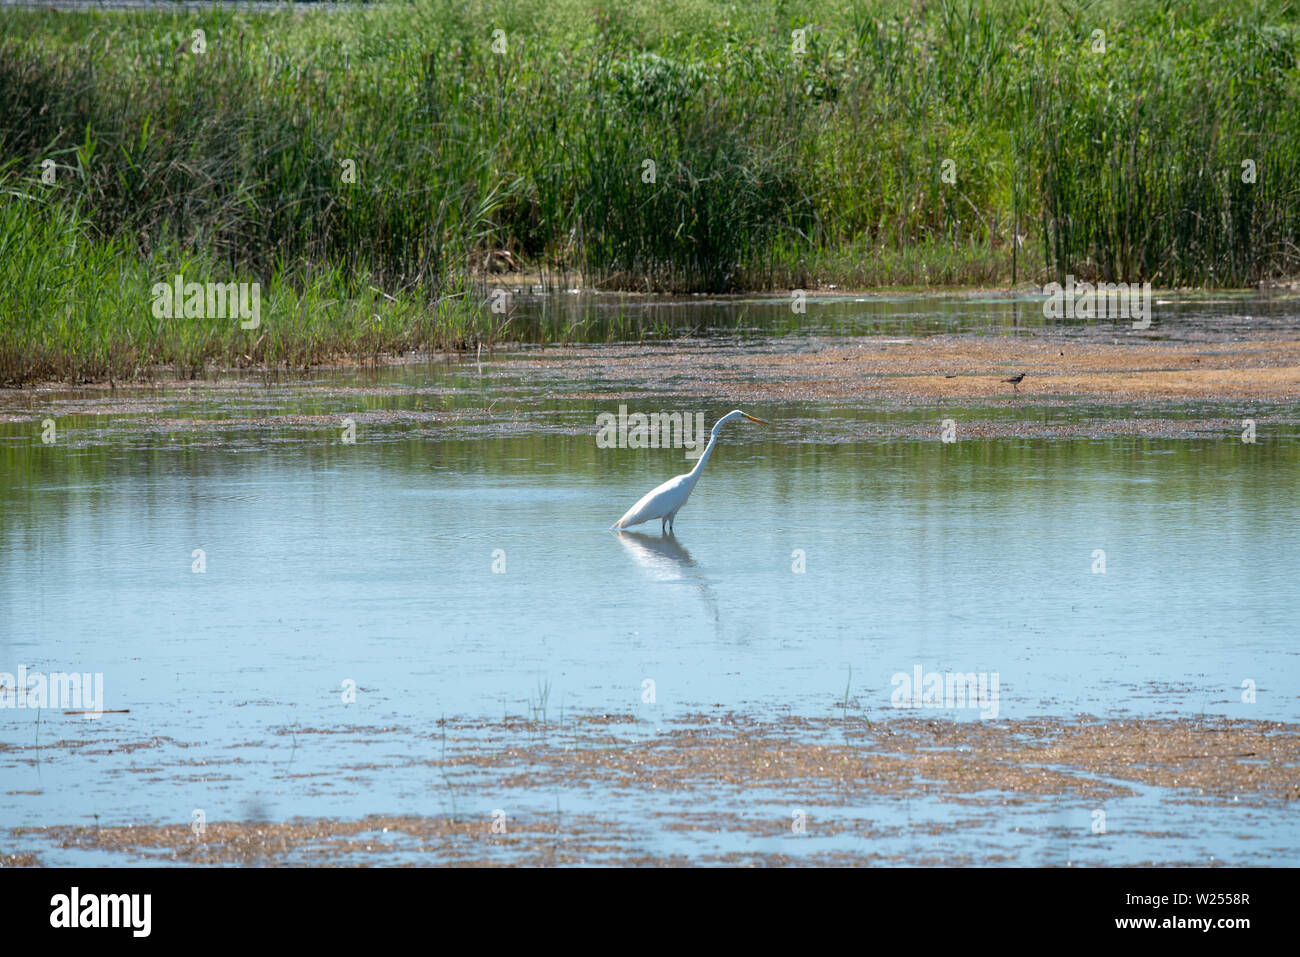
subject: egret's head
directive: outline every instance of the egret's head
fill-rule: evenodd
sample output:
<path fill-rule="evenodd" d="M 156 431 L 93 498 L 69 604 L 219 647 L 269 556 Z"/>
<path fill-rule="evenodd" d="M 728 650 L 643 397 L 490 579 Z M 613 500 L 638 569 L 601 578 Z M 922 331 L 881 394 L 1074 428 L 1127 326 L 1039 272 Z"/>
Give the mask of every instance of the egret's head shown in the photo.
<path fill-rule="evenodd" d="M 718 428 L 730 421 L 742 418 L 761 424 L 771 424 L 766 421 L 751 415 L 741 410 L 733 410 L 718 421 L 713 430 L 716 432 Z"/>

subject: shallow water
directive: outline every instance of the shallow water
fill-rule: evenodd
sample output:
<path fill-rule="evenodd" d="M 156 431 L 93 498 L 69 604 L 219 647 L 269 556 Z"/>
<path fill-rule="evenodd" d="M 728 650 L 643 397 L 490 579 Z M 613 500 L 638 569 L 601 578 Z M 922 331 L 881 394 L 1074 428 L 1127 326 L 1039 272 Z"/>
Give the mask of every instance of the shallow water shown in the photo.
<path fill-rule="evenodd" d="M 438 720 L 630 713 L 636 735 L 715 709 L 764 717 L 828 715 L 844 702 L 874 722 L 902 713 L 959 721 L 1037 716 L 1210 716 L 1295 721 L 1300 680 L 1300 525 L 1300 435 L 1280 428 L 1255 445 L 1215 436 L 1182 440 L 845 440 L 837 422 L 909 415 L 793 404 L 762 409 L 774 426 L 730 425 L 670 538 L 655 523 L 619 537 L 608 526 L 644 491 L 693 464 L 681 450 L 596 448 L 595 414 L 617 410 L 618 398 L 554 401 L 547 385 L 494 377 L 456 364 L 409 365 L 367 373 L 323 373 L 264 389 L 158 395 L 158 408 L 119 409 L 117 397 L 76 396 L 84 411 L 58 417 L 59 440 L 40 442 L 40 407 L 61 397 L 27 398 L 33 419 L 0 427 L 0 670 L 102 672 L 105 709 L 130 709 L 89 721 L 56 708 L 0 710 L 0 827 L 187 820 L 200 807 L 209 819 L 445 812 L 449 800 L 437 778 Z M 1119 850 L 1095 850 L 1093 863 L 1216 857 L 1244 863 L 1260 850 L 1239 832 L 1264 837 L 1272 861 L 1300 862 L 1296 813 L 1248 810 L 1206 826 L 1194 807 L 1167 810 L 1173 845 L 1135 836 Z M 975 854 L 995 842 L 1012 861 L 1064 863 L 1071 833 L 1087 833 L 1088 808 L 1065 804 L 1031 812 L 1023 841 L 1004 817 L 935 842 L 935 854 Z M 907 711 L 892 707 L 897 677 L 917 670 L 996 677 L 996 696 Z M 862 811 L 888 828 L 967 812 L 942 804 L 889 802 Z M 553 810 L 557 795 L 470 792 L 460 794 L 460 811 L 486 814 L 506 800 Z M 647 839 L 654 852 L 688 854 L 735 839 L 661 832 Z M 609 809 L 608 795 L 579 790 L 564 795 L 565 811 Z M 918 839 L 904 830 L 873 839 L 904 854 Z M 355 444 L 344 443 L 339 418 L 358 416 Z M 471 412 L 483 400 L 500 402 L 489 421 Z M 689 411 L 667 401 L 638 407 Z"/>
<path fill-rule="evenodd" d="M 1136 330 L 1132 318 L 1104 315 L 1089 319 L 1045 316 L 1044 295 L 1033 291 L 997 292 L 937 297 L 924 292 L 862 295 L 835 292 L 806 294 L 797 309 L 791 294 L 763 296 L 716 296 L 664 297 L 622 293 L 535 294 L 521 288 L 510 294 L 510 328 L 517 336 L 545 341 L 564 340 L 590 341 L 669 338 L 683 335 L 759 337 L 769 335 L 869 336 L 956 333 L 1030 335 L 1049 330 L 1059 335 L 1088 338 L 1136 334 L 1148 339 L 1183 341 L 1230 340 L 1245 333 L 1293 334 L 1300 329 L 1300 300 L 1293 292 L 1163 292 L 1150 294 L 1150 327 Z"/>

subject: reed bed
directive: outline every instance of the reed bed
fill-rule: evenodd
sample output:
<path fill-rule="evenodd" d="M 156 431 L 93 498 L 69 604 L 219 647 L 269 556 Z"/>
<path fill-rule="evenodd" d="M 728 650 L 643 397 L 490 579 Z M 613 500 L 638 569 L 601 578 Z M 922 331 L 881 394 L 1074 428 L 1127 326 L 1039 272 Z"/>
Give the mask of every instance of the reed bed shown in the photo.
<path fill-rule="evenodd" d="M 1238 286 L 1294 276 L 1300 259 L 1300 29 L 1292 3 L 1051 3 L 1020 0 L 728 3 L 710 0 L 616 3 L 581 1 L 418 2 L 330 9 L 88 12 L 0 10 L 0 214 L 9 287 L 0 291 L 0 377 L 127 375 L 159 361 L 199 370 L 207 361 L 310 362 L 335 353 L 470 344 L 508 333 L 467 278 L 498 250 L 528 268 L 606 288 L 690 292 L 840 285 L 981 285 L 1078 277 L 1175 285 Z M 255 278 L 275 294 L 261 338 L 202 325 L 157 327 L 146 309 L 149 285 L 186 265 L 216 275 Z"/>

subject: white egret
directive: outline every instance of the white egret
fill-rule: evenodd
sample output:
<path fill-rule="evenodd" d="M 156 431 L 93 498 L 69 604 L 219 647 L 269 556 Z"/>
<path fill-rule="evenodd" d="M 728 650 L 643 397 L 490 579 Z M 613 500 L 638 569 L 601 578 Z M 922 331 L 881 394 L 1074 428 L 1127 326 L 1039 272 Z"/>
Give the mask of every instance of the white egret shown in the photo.
<path fill-rule="evenodd" d="M 690 496 L 715 445 L 721 428 L 725 423 L 742 417 L 761 424 L 771 424 L 740 410 L 735 410 L 720 418 L 712 429 L 710 439 L 703 453 L 693 469 L 688 473 L 674 477 L 652 490 L 635 503 L 612 527 L 620 530 L 658 518 L 661 522 L 661 534 L 665 527 L 671 533 L 675 516 Z"/>

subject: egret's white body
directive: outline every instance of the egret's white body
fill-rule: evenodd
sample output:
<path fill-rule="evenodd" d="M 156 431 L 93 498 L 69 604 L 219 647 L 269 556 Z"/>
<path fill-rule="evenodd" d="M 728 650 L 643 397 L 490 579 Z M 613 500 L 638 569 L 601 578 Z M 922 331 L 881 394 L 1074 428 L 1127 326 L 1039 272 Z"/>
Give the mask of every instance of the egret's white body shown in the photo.
<path fill-rule="evenodd" d="M 686 502 L 694 488 L 715 445 L 721 428 L 727 422 L 741 417 L 764 424 L 769 424 L 740 410 L 735 410 L 720 418 L 712 429 L 710 439 L 701 457 L 690 472 L 670 479 L 649 492 L 634 504 L 612 527 L 620 530 L 659 518 L 661 522 L 661 531 L 666 527 L 671 533 L 676 514 Z"/>

